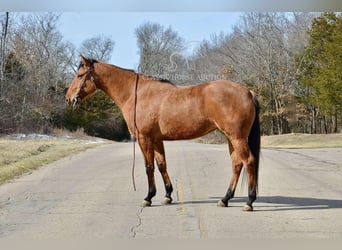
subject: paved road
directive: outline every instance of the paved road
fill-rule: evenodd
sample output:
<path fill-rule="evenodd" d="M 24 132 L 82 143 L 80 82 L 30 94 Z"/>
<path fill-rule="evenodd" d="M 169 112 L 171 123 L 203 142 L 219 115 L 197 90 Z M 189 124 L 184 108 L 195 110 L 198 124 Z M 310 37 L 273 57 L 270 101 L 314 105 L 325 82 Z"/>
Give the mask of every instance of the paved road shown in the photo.
<path fill-rule="evenodd" d="M 161 204 L 164 190 L 160 175 L 156 171 L 157 187 L 158 191 L 151 208 L 140 208 L 141 202 L 147 191 L 147 183 L 141 155 L 137 151 L 136 181 L 138 190 L 134 193 L 131 179 L 132 143 L 116 143 L 96 148 L 61 160 L 43 167 L 10 183 L 0 186 L 0 238 L 116 238 L 159 238 L 163 237 L 176 238 L 309 238 L 313 237 L 336 238 L 342 237 L 342 149 L 262 150 L 259 197 L 255 204 L 255 212 L 243 212 L 242 208 L 246 200 L 247 188 L 239 185 L 234 199 L 228 208 L 215 207 L 218 200 L 225 193 L 231 173 L 230 162 L 225 145 L 207 145 L 190 142 L 167 142 L 166 147 L 169 170 L 175 189 L 173 196 L 175 204 L 167 206 Z"/>

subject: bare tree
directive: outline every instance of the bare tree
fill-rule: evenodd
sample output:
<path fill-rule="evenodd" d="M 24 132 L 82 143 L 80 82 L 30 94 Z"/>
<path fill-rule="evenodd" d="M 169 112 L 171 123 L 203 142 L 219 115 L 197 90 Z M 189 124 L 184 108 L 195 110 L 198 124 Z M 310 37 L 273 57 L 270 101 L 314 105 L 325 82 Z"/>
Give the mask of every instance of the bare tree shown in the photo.
<path fill-rule="evenodd" d="M 1 132 L 1 127 L 4 127 L 4 125 L 7 121 L 9 117 L 5 107 L 6 99 L 6 95 L 7 89 L 5 89 L 6 84 L 5 81 L 5 72 L 6 64 L 8 53 L 8 40 L 9 18 L 9 14 L 7 11 L 5 14 L 1 14 L 0 17 L 0 71 L 0 134 Z"/>
<path fill-rule="evenodd" d="M 79 50 L 81 54 L 82 54 L 90 58 L 92 58 L 103 61 L 109 61 L 111 57 L 112 53 L 114 49 L 115 43 L 111 38 L 103 35 L 99 35 L 88 39 L 83 42 Z"/>
<path fill-rule="evenodd" d="M 0 41 L 0 82 L 1 84 L 4 79 L 4 77 L 7 53 L 7 38 L 9 22 L 9 12 L 6 12 L 5 14 L 1 16 L 1 20 L 0 22 L 1 26 Z M 2 83 L 0 86 L 0 92 L 1 94 L 2 87 Z"/>
<path fill-rule="evenodd" d="M 59 19 L 59 15 L 52 13 L 45 13 L 41 14 L 35 14 L 23 15 L 16 29 L 11 42 L 11 50 L 15 61 L 20 67 L 23 73 L 23 78 L 14 84 L 12 98 L 8 98 L 9 102 L 9 106 L 17 108 L 12 114 L 14 127 L 30 130 L 42 129 L 48 127 L 52 112 L 56 112 L 61 107 L 60 103 L 64 103 L 62 98 L 65 84 L 68 74 L 67 67 L 68 69 L 71 60 L 69 52 L 72 50 L 72 44 L 63 42 L 62 36 L 57 29 L 57 24 Z"/>
<path fill-rule="evenodd" d="M 266 121 L 269 120 L 263 124 L 268 124 L 265 133 L 278 134 L 289 132 L 289 116 L 295 112 L 296 108 L 293 92 L 297 83 L 296 78 L 295 55 L 304 47 L 307 41 L 307 36 L 306 31 L 309 26 L 312 15 L 309 13 L 247 13 L 241 17 L 239 23 L 234 28 L 232 34 L 221 33 L 212 37 L 211 41 L 203 41 L 196 53 L 194 57 L 195 68 L 203 72 L 207 72 L 222 73 L 225 77 L 248 85 L 258 92 L 260 96 L 264 110 L 263 116 Z"/>
<path fill-rule="evenodd" d="M 79 56 L 75 46 L 69 42 L 64 41 L 62 36 L 58 29 L 59 14 L 51 13 L 18 14 L 13 27 L 9 25 L 13 17 L 6 14 L 0 16 L 0 60 L 1 79 L 0 106 L 0 133 L 23 132 L 49 132 L 52 126 L 64 125 L 65 116 L 69 115 L 67 106 L 64 99 L 66 85 L 74 74 L 72 71 Z M 87 40 L 83 43 L 84 49 L 83 53 L 104 61 L 109 60 L 114 46 L 114 41 L 104 36 L 99 36 Z M 97 103 L 88 103 L 88 105 L 98 105 L 102 109 L 101 103 L 108 103 L 107 116 L 112 119 L 112 102 L 101 100 Z M 111 124 L 114 128 L 117 124 Z M 103 119 L 99 121 L 104 123 Z"/>
<path fill-rule="evenodd" d="M 160 25 L 161 24 L 147 22 L 136 28 L 135 33 L 137 37 L 137 42 L 140 56 L 139 71 L 144 74 L 153 76 L 153 77 L 173 80 L 177 80 L 175 75 L 181 68 L 182 63 L 184 63 L 182 52 L 184 48 L 184 39 L 179 36 L 171 27 L 166 28 Z"/>

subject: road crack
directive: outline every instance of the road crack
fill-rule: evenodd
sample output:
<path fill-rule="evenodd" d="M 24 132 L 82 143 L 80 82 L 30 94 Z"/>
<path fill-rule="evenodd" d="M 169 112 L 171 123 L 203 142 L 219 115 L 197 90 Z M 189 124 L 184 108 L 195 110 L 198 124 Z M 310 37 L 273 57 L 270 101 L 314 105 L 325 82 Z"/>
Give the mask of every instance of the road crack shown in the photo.
<path fill-rule="evenodd" d="M 130 230 L 132 233 L 132 238 L 135 238 L 137 233 L 137 229 L 141 226 L 142 222 L 141 215 L 143 211 L 144 207 L 141 207 L 139 211 L 137 213 L 138 223 L 132 227 L 131 226 L 131 230 Z"/>

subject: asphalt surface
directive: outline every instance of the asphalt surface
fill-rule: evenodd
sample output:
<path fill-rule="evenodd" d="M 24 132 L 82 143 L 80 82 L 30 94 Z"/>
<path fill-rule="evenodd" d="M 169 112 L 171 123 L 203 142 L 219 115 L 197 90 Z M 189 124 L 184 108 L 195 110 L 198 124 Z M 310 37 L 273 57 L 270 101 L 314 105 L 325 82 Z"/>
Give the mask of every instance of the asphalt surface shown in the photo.
<path fill-rule="evenodd" d="M 152 207 L 142 208 L 141 203 L 147 192 L 147 180 L 140 150 L 136 153 L 137 160 L 135 173 L 137 192 L 133 190 L 131 175 L 133 143 L 114 143 L 83 152 L 42 167 L 38 170 L 0 186 L 0 239 L 43 238 L 67 239 L 102 238 L 263 238 L 342 238 L 342 148 L 320 149 L 285 149 L 281 150 L 263 149 L 261 157 L 259 195 L 254 205 L 255 212 L 245 212 L 241 210 L 247 199 L 247 186 L 239 183 L 235 196 L 227 208 L 217 207 L 216 203 L 225 194 L 231 175 L 230 161 L 226 145 L 207 145 L 187 141 L 183 142 L 165 143 L 169 172 L 174 187 L 173 198 L 174 202 L 170 205 L 162 205 L 164 189 L 160 174 L 156 169 L 157 194 L 153 201 Z"/>

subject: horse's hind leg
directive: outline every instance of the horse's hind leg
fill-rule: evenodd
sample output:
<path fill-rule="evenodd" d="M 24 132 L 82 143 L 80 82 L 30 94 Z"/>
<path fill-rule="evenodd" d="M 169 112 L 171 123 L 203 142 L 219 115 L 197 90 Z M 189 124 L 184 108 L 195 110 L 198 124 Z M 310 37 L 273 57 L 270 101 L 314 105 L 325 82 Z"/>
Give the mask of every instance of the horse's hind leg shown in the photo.
<path fill-rule="evenodd" d="M 245 166 L 248 178 L 248 199 L 247 203 L 244 207 L 244 211 L 253 211 L 252 203 L 256 200 L 257 182 L 257 176 L 255 166 L 254 158 L 250 150 L 246 139 L 236 139 L 231 141 L 229 145 L 231 154 L 232 162 L 233 173 L 230 185 L 228 189 L 227 193 L 218 204 L 220 206 L 227 206 L 229 199 L 233 198 L 236 187 L 242 167 Z"/>
<path fill-rule="evenodd" d="M 244 210 L 247 211 L 253 211 L 253 207 L 252 205 L 255 200 L 256 200 L 257 194 L 257 175 L 256 171 L 255 162 L 253 155 L 252 156 L 251 152 L 247 162 L 246 167 L 248 179 L 248 199 L 247 203 L 244 207 Z"/>
<path fill-rule="evenodd" d="M 217 205 L 223 207 L 224 207 L 228 206 L 228 202 L 232 197 L 233 199 L 236 188 L 243 164 L 242 162 L 236 154 L 236 153 L 230 141 L 228 139 L 229 148 L 232 164 L 232 175 L 231 179 L 230 184 L 227 191 L 225 196 L 219 201 Z"/>
<path fill-rule="evenodd" d="M 248 199 L 247 203 L 244 207 L 245 212 L 246 211 L 253 211 L 253 207 L 252 205 L 255 200 L 256 200 L 257 184 L 257 175 L 255 161 L 254 157 L 249 147 L 246 139 L 239 139 L 241 140 L 236 140 L 232 141 L 235 151 L 237 155 L 241 160 L 246 169 L 248 180 Z"/>
<path fill-rule="evenodd" d="M 163 181 L 165 186 L 166 194 L 163 203 L 166 204 L 170 204 L 172 201 L 171 194 L 173 190 L 173 187 L 167 171 L 167 166 L 165 156 L 164 146 L 162 141 L 161 141 L 155 144 L 155 157 L 158 167 L 159 170 L 163 179 Z"/>

